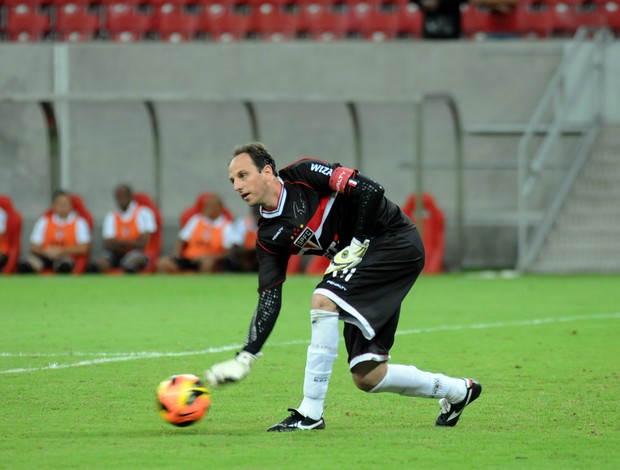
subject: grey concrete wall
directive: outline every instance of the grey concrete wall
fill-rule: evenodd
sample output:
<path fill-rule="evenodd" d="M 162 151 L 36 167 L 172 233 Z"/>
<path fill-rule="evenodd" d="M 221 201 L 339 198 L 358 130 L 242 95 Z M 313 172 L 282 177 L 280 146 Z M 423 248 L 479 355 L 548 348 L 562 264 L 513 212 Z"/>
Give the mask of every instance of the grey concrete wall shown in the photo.
<path fill-rule="evenodd" d="M 255 102 L 261 139 L 271 148 L 280 167 L 306 155 L 353 165 L 353 133 L 345 101 L 359 102 L 363 152 L 362 169 L 386 185 L 388 197 L 401 204 L 413 190 L 414 118 L 411 102 L 421 92 L 450 92 L 458 102 L 465 125 L 527 122 L 563 52 L 563 42 L 522 42 L 472 43 L 468 42 L 387 44 L 348 43 L 324 44 L 233 44 L 209 45 L 131 44 L 34 45 L 0 44 L 0 192 L 10 194 L 25 217 L 25 232 L 29 232 L 37 215 L 47 204 L 51 190 L 47 130 L 36 100 L 51 98 L 57 83 L 54 74 L 63 64 L 54 60 L 54 47 L 67 47 L 68 65 L 66 70 L 69 96 L 69 167 L 62 185 L 83 195 L 99 223 L 112 204 L 112 188 L 121 181 L 131 182 L 136 190 L 154 193 L 156 185 L 153 157 L 154 144 L 148 115 L 142 99 L 153 100 L 159 123 L 162 155 L 161 206 L 166 226 L 165 245 L 168 250 L 174 242 L 178 214 L 203 190 L 218 191 L 235 214 L 244 215 L 248 209 L 233 193 L 227 181 L 226 170 L 231 147 L 251 139 L 251 129 L 243 100 Z M 497 215 L 516 210 L 516 138 L 467 137 L 465 141 L 467 168 L 465 176 L 466 237 L 466 265 L 472 267 L 506 267 L 515 263 L 516 228 Z M 448 168 L 428 170 L 426 184 L 448 217 L 449 263 L 454 249 L 454 171 L 449 166 L 454 159 L 453 133 L 447 111 L 439 105 L 428 105 L 425 132 L 429 164 L 448 164 Z"/>

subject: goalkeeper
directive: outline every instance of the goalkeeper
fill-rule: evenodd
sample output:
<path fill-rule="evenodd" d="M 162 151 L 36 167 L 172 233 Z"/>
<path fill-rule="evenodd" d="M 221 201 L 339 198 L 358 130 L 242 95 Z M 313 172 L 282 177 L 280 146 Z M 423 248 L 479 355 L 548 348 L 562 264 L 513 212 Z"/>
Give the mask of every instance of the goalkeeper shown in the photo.
<path fill-rule="evenodd" d="M 481 386 L 476 380 L 449 377 L 441 374 L 422 371 L 412 365 L 388 364 L 400 313 L 401 304 L 422 270 L 424 263 L 424 249 L 417 229 L 396 204 L 385 198 L 382 186 L 353 169 L 315 159 L 302 159 L 277 172 L 275 162 L 266 147 L 259 142 L 236 147 L 229 165 L 229 176 L 234 189 L 249 206 L 260 208 L 257 247 L 259 267 L 259 299 L 244 347 L 235 358 L 212 366 L 206 373 L 206 379 L 212 386 L 241 380 L 248 375 L 275 324 L 281 309 L 282 285 L 285 280 L 288 260 L 291 254 L 324 255 L 332 260 L 312 295 L 310 308 L 311 340 L 308 348 L 302 400 L 298 407 L 289 409 L 290 415 L 267 431 L 311 430 L 324 428 L 323 408 L 333 364 L 337 356 L 339 339 L 339 319 L 344 322 L 343 334 L 353 381 L 360 390 L 371 393 L 389 392 L 407 396 L 438 398 L 442 410 L 434 423 L 438 426 L 455 426 L 464 408 L 481 394 Z"/>

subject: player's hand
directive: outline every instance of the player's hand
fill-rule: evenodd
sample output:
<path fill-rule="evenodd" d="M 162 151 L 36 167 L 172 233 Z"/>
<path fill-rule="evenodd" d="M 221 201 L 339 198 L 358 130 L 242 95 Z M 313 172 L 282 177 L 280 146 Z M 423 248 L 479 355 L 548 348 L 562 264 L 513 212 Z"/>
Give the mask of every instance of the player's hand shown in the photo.
<path fill-rule="evenodd" d="M 249 375 L 251 368 L 256 361 L 257 357 L 245 351 L 241 351 L 235 358 L 217 364 L 205 372 L 205 377 L 208 383 L 213 387 L 226 383 L 237 382 Z"/>
<path fill-rule="evenodd" d="M 361 242 L 357 239 L 353 238 L 350 245 L 337 253 L 332 260 L 325 272 L 325 274 L 333 273 L 344 269 L 348 269 L 353 267 L 360 263 L 369 246 L 370 241 L 368 239 Z"/>

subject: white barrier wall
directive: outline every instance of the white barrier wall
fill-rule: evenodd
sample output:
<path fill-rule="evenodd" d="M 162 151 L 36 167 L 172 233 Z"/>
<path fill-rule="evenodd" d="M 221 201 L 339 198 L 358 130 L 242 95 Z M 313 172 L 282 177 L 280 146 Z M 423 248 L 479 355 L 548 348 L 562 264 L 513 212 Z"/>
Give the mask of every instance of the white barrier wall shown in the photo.
<path fill-rule="evenodd" d="M 67 91 L 69 110 L 65 121 L 67 165 L 61 175 L 61 185 L 82 195 L 99 222 L 113 203 L 111 190 L 118 182 L 129 182 L 138 190 L 155 193 L 156 185 L 153 163 L 154 141 L 144 99 L 154 102 L 160 130 L 162 163 L 161 206 L 166 225 L 165 244 L 168 250 L 174 242 L 177 216 L 201 191 L 210 190 L 220 193 L 235 214 L 244 215 L 248 210 L 234 194 L 227 181 L 226 168 L 232 147 L 251 139 L 252 134 L 244 100 L 255 103 L 261 139 L 271 148 L 280 167 L 306 155 L 353 165 L 353 132 L 345 101 L 359 102 L 362 137 L 362 170 L 387 186 L 387 195 L 399 204 L 413 191 L 414 127 L 413 99 L 421 93 L 448 92 L 457 100 L 465 128 L 481 124 L 526 124 L 563 53 L 563 42 L 481 42 L 371 44 L 367 43 L 303 44 L 130 44 L 30 45 L 0 44 L 0 192 L 9 194 L 25 217 L 25 240 L 37 215 L 47 206 L 52 185 L 47 125 L 37 102 L 58 100 L 57 92 Z M 516 229 L 507 214 L 516 210 L 516 138 L 471 137 L 465 139 L 467 169 L 465 175 L 466 266 L 504 267 L 514 264 Z M 428 170 L 426 186 L 447 214 L 449 242 L 453 239 L 454 189 L 454 146 L 449 114 L 443 107 L 428 106 L 425 130 L 427 159 L 446 168 Z M 618 102 L 617 72 L 608 83 L 610 103 Z M 620 106 L 609 106 L 607 119 L 620 121 Z M 618 47 L 610 60 L 618 63 Z M 453 244 L 449 243 L 448 263 Z"/>

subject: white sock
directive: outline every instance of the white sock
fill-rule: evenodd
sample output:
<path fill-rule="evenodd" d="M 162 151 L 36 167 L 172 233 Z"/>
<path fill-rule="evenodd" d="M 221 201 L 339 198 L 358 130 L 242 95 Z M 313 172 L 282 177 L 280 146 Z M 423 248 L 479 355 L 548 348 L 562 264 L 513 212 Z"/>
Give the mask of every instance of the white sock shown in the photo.
<path fill-rule="evenodd" d="M 388 369 L 386 374 L 382 381 L 369 392 L 374 393 L 386 392 L 395 393 L 406 396 L 411 396 L 431 398 L 445 398 L 451 403 L 457 403 L 465 398 L 466 394 L 466 385 L 463 379 L 452 378 L 444 375 L 422 371 L 411 365 L 388 364 Z"/>
<path fill-rule="evenodd" d="M 336 360 L 339 339 L 338 314 L 334 312 L 319 310 L 311 310 L 312 334 L 311 343 L 308 348 L 304 382 L 304 397 L 300 405 L 297 409 L 301 414 L 312 419 L 317 420 L 322 417 L 324 403 L 334 362 Z"/>

